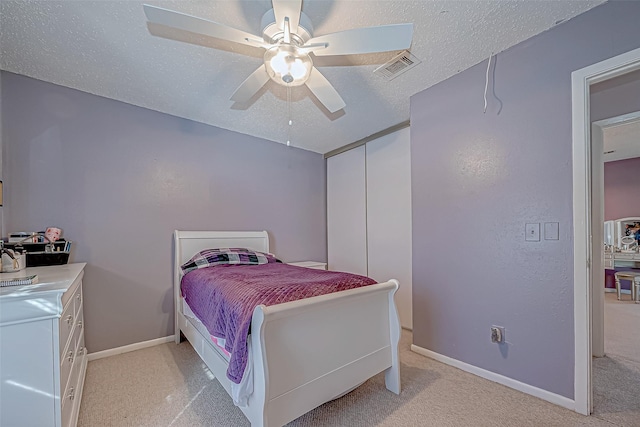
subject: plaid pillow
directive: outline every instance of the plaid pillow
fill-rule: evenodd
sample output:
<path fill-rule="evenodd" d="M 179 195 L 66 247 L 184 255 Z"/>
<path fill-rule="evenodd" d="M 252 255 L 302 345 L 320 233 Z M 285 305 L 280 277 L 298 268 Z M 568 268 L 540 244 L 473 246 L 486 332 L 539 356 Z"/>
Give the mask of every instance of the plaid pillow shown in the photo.
<path fill-rule="evenodd" d="M 225 264 L 252 265 L 257 265 L 277 262 L 277 259 L 271 254 L 254 251 L 243 248 L 218 248 L 214 249 L 206 249 L 199 252 L 195 255 L 187 262 L 181 266 L 184 274 L 196 269 Z"/>

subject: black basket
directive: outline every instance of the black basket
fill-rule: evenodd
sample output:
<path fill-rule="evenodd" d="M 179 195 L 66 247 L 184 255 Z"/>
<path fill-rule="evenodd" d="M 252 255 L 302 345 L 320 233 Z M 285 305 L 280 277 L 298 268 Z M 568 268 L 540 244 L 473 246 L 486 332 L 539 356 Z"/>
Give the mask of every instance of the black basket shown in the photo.
<path fill-rule="evenodd" d="M 32 267 L 56 265 L 62 265 L 68 263 L 70 252 L 71 241 L 60 239 L 54 243 L 54 252 L 45 252 L 46 247 L 49 243 L 45 242 L 40 242 L 36 243 L 30 242 L 17 243 L 13 242 L 4 242 L 4 248 L 14 250 L 21 247 L 26 253 L 26 267 Z M 68 246 L 69 251 L 63 251 Z"/>
<path fill-rule="evenodd" d="M 43 252 L 39 252 L 31 253 L 27 252 L 26 257 L 26 267 L 35 267 L 42 266 L 61 265 L 68 263 L 70 252 L 53 252 L 49 253 Z"/>

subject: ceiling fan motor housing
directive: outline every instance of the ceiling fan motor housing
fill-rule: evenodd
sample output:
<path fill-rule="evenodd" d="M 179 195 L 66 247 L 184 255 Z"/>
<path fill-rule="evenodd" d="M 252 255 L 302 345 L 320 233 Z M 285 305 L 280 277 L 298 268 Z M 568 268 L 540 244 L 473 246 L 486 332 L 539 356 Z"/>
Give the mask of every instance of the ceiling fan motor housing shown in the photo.
<path fill-rule="evenodd" d="M 274 10 L 271 9 L 263 15 L 261 22 L 261 26 L 264 40 L 271 44 L 279 43 L 284 37 L 284 30 L 276 23 L 275 18 Z M 298 46 L 304 45 L 313 36 L 313 29 L 312 24 L 308 16 L 304 12 L 300 12 L 299 24 L 297 32 L 291 34 L 292 43 Z"/>

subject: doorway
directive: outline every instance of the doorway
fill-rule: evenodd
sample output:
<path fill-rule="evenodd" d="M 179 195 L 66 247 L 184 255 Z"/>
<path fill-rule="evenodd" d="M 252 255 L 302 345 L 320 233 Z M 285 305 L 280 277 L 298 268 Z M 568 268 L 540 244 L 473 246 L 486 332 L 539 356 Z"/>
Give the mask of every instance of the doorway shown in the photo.
<path fill-rule="evenodd" d="M 592 369 L 593 333 L 597 328 L 593 314 L 595 300 L 602 292 L 602 281 L 598 281 L 603 271 L 602 249 L 603 243 L 602 220 L 593 216 L 592 175 L 594 158 L 591 145 L 591 125 L 589 105 L 590 86 L 640 69 L 640 48 L 629 52 L 576 71 L 572 73 L 573 202 L 574 262 L 574 325 L 575 347 L 574 390 L 575 411 L 588 416 L 593 408 Z"/>
<path fill-rule="evenodd" d="M 613 166 L 620 163 L 610 163 L 640 157 L 640 111 L 630 113 L 592 122 L 591 143 L 591 209 L 592 231 L 594 236 L 604 236 L 603 222 L 609 220 L 620 219 L 624 217 L 640 217 L 640 210 L 634 200 L 627 204 L 617 196 L 615 202 L 620 206 L 607 216 L 605 212 L 605 188 L 604 183 L 605 163 L 609 163 L 611 174 Z M 597 286 L 606 282 L 612 282 L 612 273 L 605 279 L 605 268 L 614 269 L 617 261 L 613 260 L 613 254 L 609 254 L 610 266 L 604 265 L 603 254 L 597 253 L 598 247 L 603 248 L 602 240 L 594 241 L 593 246 L 592 281 L 594 285 L 592 289 L 592 328 L 591 332 L 592 340 L 592 356 L 597 357 L 605 357 L 604 332 L 604 320 L 605 288 Z M 634 77 L 636 82 L 640 82 L 640 71 L 628 74 Z M 618 264 L 628 264 L 629 270 L 637 264 L 633 262 L 618 262 Z M 636 181 L 634 173 L 633 181 L 626 183 L 635 185 Z M 611 216 L 616 211 L 621 213 Z M 635 162 L 629 167 L 635 167 Z"/>

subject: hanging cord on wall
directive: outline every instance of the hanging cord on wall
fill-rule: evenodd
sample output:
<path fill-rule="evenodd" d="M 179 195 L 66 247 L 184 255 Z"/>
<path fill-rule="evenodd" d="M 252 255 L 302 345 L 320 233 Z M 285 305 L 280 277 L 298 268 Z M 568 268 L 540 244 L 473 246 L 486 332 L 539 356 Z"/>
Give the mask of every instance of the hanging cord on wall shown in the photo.
<path fill-rule="evenodd" d="M 288 115 L 288 123 L 287 142 L 287 146 L 290 146 L 291 132 L 292 125 L 293 123 L 291 115 L 291 87 L 287 85 L 287 93 Z"/>
<path fill-rule="evenodd" d="M 486 73 L 486 77 L 484 93 L 484 108 L 483 113 L 486 113 L 487 107 L 487 95 L 489 80 L 489 72 L 492 60 L 493 53 L 492 52 L 489 58 Z"/>

